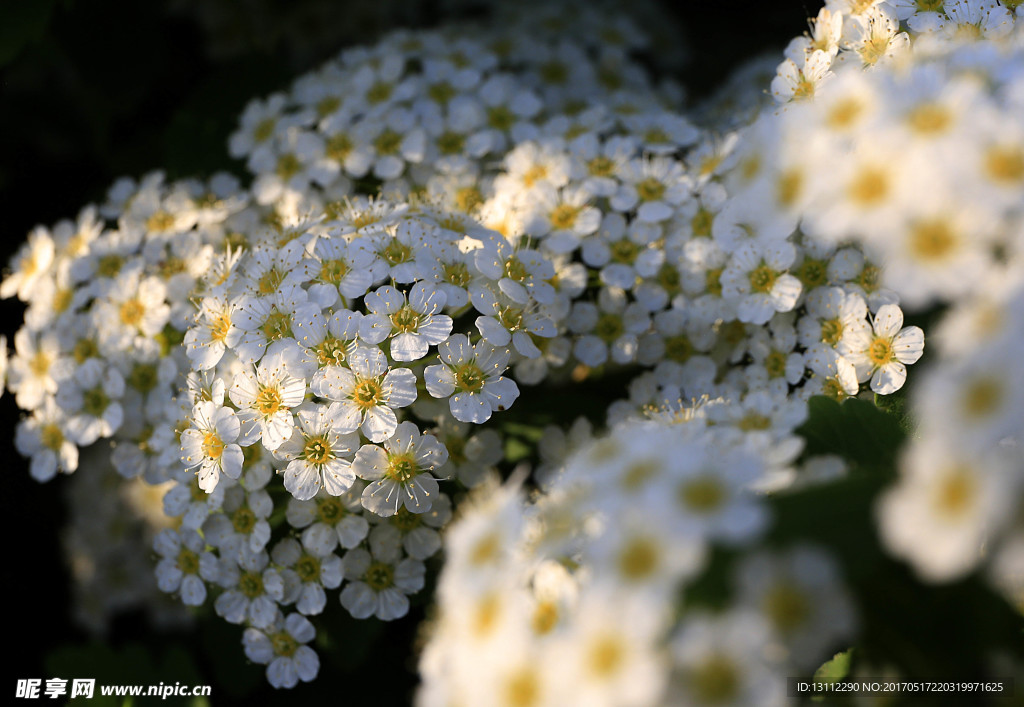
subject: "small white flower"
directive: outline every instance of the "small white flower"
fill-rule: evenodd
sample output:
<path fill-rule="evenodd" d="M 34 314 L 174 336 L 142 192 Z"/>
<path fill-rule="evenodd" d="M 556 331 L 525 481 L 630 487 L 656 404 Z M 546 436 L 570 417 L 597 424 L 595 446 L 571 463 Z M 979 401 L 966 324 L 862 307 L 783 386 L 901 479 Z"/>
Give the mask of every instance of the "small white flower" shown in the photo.
<path fill-rule="evenodd" d="M 408 613 L 409 605 L 407 595 L 423 589 L 425 578 L 425 566 L 421 562 L 411 559 L 398 560 L 394 557 L 376 558 L 364 549 L 355 549 L 348 552 L 343 559 L 346 577 L 350 580 L 341 593 L 341 602 L 354 618 L 361 619 L 373 616 L 386 621 L 397 619 Z"/>
<path fill-rule="evenodd" d="M 501 411 L 509 408 L 520 395 L 515 382 L 500 375 L 507 369 L 510 356 L 508 350 L 495 348 L 482 341 L 473 346 L 465 335 L 457 334 L 438 347 L 438 357 L 443 363 L 426 367 L 424 374 L 426 386 L 431 396 L 438 398 L 450 397 L 449 404 L 452 414 L 457 420 L 479 424 L 487 421 L 495 410 Z"/>
<path fill-rule="evenodd" d="M 380 442 L 392 435 L 398 424 L 395 408 L 405 407 L 414 402 L 417 395 L 415 374 L 407 368 L 388 369 L 386 357 L 375 347 L 359 346 L 352 351 L 348 361 L 349 367 L 329 366 L 318 371 L 312 379 L 311 388 L 314 394 L 335 402 L 331 406 L 335 430 L 343 435 L 360 429 L 371 442 Z"/>
<path fill-rule="evenodd" d="M 282 600 L 284 587 L 279 571 L 268 567 L 269 557 L 265 551 L 254 552 L 246 545 L 242 545 L 236 557 L 237 563 L 227 562 L 222 568 L 220 582 L 227 590 L 219 595 L 214 603 L 216 613 L 230 623 L 239 624 L 247 622 L 257 628 L 265 628 L 272 625 L 278 612 L 277 603 Z"/>
<path fill-rule="evenodd" d="M 300 681 L 309 682 L 316 678 L 320 665 L 318 655 L 307 645 L 315 636 L 315 628 L 302 614 L 289 614 L 284 620 L 278 612 L 272 624 L 262 629 L 246 628 L 242 641 L 246 657 L 256 663 L 268 665 L 266 673 L 268 682 L 275 688 L 292 688 Z"/>
<path fill-rule="evenodd" d="M 213 553 L 205 551 L 206 544 L 196 530 L 184 529 L 177 531 L 169 528 L 161 531 L 154 540 L 153 547 L 161 558 L 155 569 L 158 587 L 165 592 L 180 592 L 182 602 L 188 606 L 200 606 L 205 602 L 207 595 L 206 582 L 214 582 L 220 577 L 217 557 Z"/>
<path fill-rule="evenodd" d="M 392 286 L 384 286 L 366 295 L 363 303 L 370 313 L 360 321 L 360 337 L 371 344 L 378 344 L 392 336 L 390 347 L 391 357 L 396 361 L 414 361 L 423 358 L 428 352 L 430 346 L 439 344 L 447 338 L 452 329 L 452 319 L 447 315 L 437 313 L 445 306 L 446 298 L 445 292 L 426 282 L 418 282 L 410 290 L 407 302 L 405 295 Z"/>
<path fill-rule="evenodd" d="M 385 441 L 383 448 L 375 445 L 365 445 L 359 449 L 352 464 L 355 473 L 370 482 L 362 492 L 362 501 L 365 508 L 379 515 L 387 517 L 395 514 L 402 504 L 409 512 L 422 513 L 430 510 L 433 499 L 438 493 L 437 481 L 430 472 L 444 464 L 448 456 L 445 447 L 431 435 L 421 435 L 415 424 L 411 422 L 402 422 L 397 427 L 393 436 Z"/>
<path fill-rule="evenodd" d="M 237 441 L 241 427 L 238 417 L 231 408 L 220 406 L 211 401 L 200 401 L 193 407 L 192 414 L 193 426 L 181 434 L 181 460 L 186 468 L 200 467 L 197 471 L 200 488 L 208 493 L 216 488 L 222 473 L 235 480 L 242 472 L 243 454 Z"/>
<path fill-rule="evenodd" d="M 871 389 L 878 394 L 887 395 L 899 390 L 904 384 L 906 377 L 906 365 L 915 363 L 924 352 L 924 334 L 918 326 L 903 327 L 903 313 L 897 305 L 889 304 L 881 307 L 876 314 L 871 329 L 865 327 L 854 332 L 842 342 L 839 352 L 855 366 L 860 383 L 870 380 Z"/>
<path fill-rule="evenodd" d="M 237 416 L 241 426 L 241 445 L 246 446 L 262 438 L 264 446 L 271 451 L 276 449 L 290 437 L 294 426 L 292 409 L 302 403 L 306 390 L 306 381 L 289 375 L 281 360 L 264 360 L 253 370 L 243 370 L 236 375 L 227 395 L 239 409 Z"/>
<path fill-rule="evenodd" d="M 124 411 L 118 400 L 123 396 L 125 388 L 124 379 L 114 366 L 105 367 L 99 359 L 89 359 L 77 368 L 72 378 L 65 381 L 56 395 L 57 404 L 68 414 L 67 428 L 68 436 L 79 446 L 88 446 L 101 437 L 111 437 L 121 425 L 124 419 Z"/>
<path fill-rule="evenodd" d="M 358 438 L 352 434 L 340 434 L 334 428 L 334 419 L 328 406 L 320 405 L 299 408 L 296 412 L 298 424 L 291 437 L 276 450 L 275 455 L 288 461 L 288 465 L 284 472 L 284 487 L 301 501 L 313 498 L 322 486 L 332 496 L 339 495 L 352 486 L 355 479 L 350 460 L 341 458 L 353 452 L 358 444 Z"/>

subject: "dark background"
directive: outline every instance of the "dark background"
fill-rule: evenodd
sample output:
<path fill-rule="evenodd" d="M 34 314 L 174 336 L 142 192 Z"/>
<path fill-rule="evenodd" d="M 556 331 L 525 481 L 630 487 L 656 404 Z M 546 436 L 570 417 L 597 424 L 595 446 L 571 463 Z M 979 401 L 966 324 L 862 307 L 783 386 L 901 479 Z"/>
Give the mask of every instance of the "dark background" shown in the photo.
<path fill-rule="evenodd" d="M 247 100 L 286 86 L 294 77 L 328 59 L 341 47 L 370 41 L 387 29 L 367 3 L 311 0 L 33 0 L 4 2 L 0 6 L 0 253 L 5 264 L 33 226 L 74 217 L 85 203 L 100 201 L 115 178 L 163 168 L 170 178 L 207 175 L 220 168 L 242 169 L 227 158 L 226 140 Z M 159 665 L 174 662 L 168 655 L 190 654 L 193 666 L 181 675 L 214 685 L 213 704 L 225 704 L 246 695 L 262 704 L 276 697 L 263 679 L 261 666 L 246 666 L 240 644 L 240 629 L 216 619 L 203 622 L 203 639 L 185 633 L 154 641 L 142 616 L 123 616 L 102 649 L 71 623 L 69 581 L 57 535 L 65 521 L 60 478 L 42 486 L 33 481 L 13 447 L 13 431 L 20 414 L 8 393 L 0 401 L 0 459 L 6 462 L 0 512 L 5 531 L 1 582 L 7 610 L 5 673 L 0 694 L 10 700 L 16 679 L 56 677 L 46 661 L 56 648 L 103 656 L 117 662 L 147 651 Z M 685 28 L 690 60 L 677 76 L 695 99 L 715 88 L 738 62 L 767 49 L 779 49 L 802 30 L 819 5 L 787 0 L 772 2 L 709 1 L 664 4 Z M 407 704 L 416 678 L 408 651 L 424 608 L 385 630 L 378 622 L 354 622 L 344 616 L 333 593 L 328 617 L 343 663 L 331 666 L 321 650 L 322 667 L 318 681 L 276 699 L 359 695 L 360 685 L 376 687 L 375 704 Z M 394 4 L 403 18 L 396 26 L 427 26 L 445 21 L 438 2 Z M 0 331 L 12 341 L 23 311 L 19 302 L 0 301 Z M 244 678 L 227 695 L 221 681 L 234 671 Z M 114 682 L 144 682 L 125 667 Z M 182 679 L 165 671 L 152 682 Z"/>

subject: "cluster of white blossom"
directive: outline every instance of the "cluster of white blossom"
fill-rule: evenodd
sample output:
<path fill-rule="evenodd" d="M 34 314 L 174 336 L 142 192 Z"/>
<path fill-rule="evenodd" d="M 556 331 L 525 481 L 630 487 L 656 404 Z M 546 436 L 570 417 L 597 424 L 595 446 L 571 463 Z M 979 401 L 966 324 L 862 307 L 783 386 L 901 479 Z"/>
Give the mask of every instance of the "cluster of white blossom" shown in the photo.
<path fill-rule="evenodd" d="M 945 581 L 961 577 L 983 564 L 989 567 L 995 584 L 1019 604 L 1024 587 L 1024 535 L 1019 516 L 1024 503 L 1024 459 L 1021 455 L 1024 379 L 1015 356 L 1024 343 L 1024 42 L 1020 3 L 989 0 L 959 0 L 952 2 L 827 3 L 814 23 L 812 37 L 795 40 L 774 84 L 776 96 L 795 99 L 782 110 L 762 118 L 770 164 L 765 182 L 771 187 L 756 209 L 767 212 L 773 195 L 778 209 L 799 212 L 802 230 L 825 243 L 857 243 L 882 266 L 881 281 L 915 311 L 941 304 L 950 307 L 936 326 L 939 349 L 911 398 L 918 433 L 903 455 L 900 481 L 879 503 L 880 534 L 893 553 L 909 561 L 926 581 Z"/>
<path fill-rule="evenodd" d="M 1011 358 L 1024 342 L 1024 42 L 1008 1 L 964 0 L 942 3 L 829 1 L 806 36 L 793 41 L 772 85 L 779 107 L 759 99 L 714 99 L 692 120 L 671 108 L 674 91 L 657 89 L 631 54 L 650 46 L 642 31 L 583 6 L 568 31 L 542 10 L 502 14 L 500 23 L 393 32 L 373 46 L 351 49 L 282 92 L 248 105 L 228 148 L 255 176 L 247 191 L 229 177 L 167 183 L 160 174 L 115 184 L 104 206 L 30 235 L 0 289 L 29 303 L 7 372 L 7 387 L 29 415 L 18 425 L 17 444 L 39 481 L 77 469 L 80 449 L 100 441 L 81 462 L 168 487 L 162 505 L 169 524 L 155 538 L 157 586 L 244 628 L 243 648 L 276 688 L 314 679 L 320 665 L 311 643 L 331 589 L 354 618 L 400 619 L 423 586 L 458 488 L 488 487 L 507 460 L 498 424 L 526 385 L 546 384 L 555 393 L 619 370 L 629 378 L 627 397 L 607 407 L 610 435 L 594 440 L 589 423 L 558 420 L 536 447 L 541 498 L 525 504 L 514 483 L 479 501 L 448 534 L 438 622 L 423 659 L 422 704 L 533 704 L 785 703 L 784 676 L 811 670 L 853 634 L 853 615 L 833 559 L 815 547 L 767 551 L 761 542 L 771 521 L 760 493 L 836 478 L 843 470 L 836 458 L 798 459 L 808 397 L 895 393 L 925 349 L 922 330 L 905 324 L 902 307 L 952 306 L 940 326 L 937 359 L 912 393 L 921 438 L 908 445 L 899 482 L 878 504 L 882 539 L 930 581 L 959 577 L 985 560 L 997 585 L 1014 595 L 1024 584 L 1020 439 L 1024 376 Z M 714 613 L 678 604 L 716 545 L 738 552 L 728 608 Z M 765 65 L 761 61 L 735 82 L 739 95 Z"/>
<path fill-rule="evenodd" d="M 18 406 L 30 413 L 16 428 L 16 448 L 30 460 L 30 474 L 41 482 L 79 468 L 79 450 L 105 439 L 110 444 L 100 465 L 109 462 L 126 478 L 138 476 L 157 484 L 179 467 L 176 423 L 180 415 L 174 403 L 180 376 L 188 367 L 180 341 L 195 311 L 190 298 L 201 274 L 209 270 L 225 234 L 225 221 L 249 201 L 233 178 L 218 175 L 206 183 L 194 180 L 167 183 L 159 172 L 138 182 L 122 179 L 111 188 L 106 205 L 85 207 L 76 221 L 62 221 L 52 228 L 37 227 L 13 259 L 10 272 L 0 285 L 0 297 L 16 296 L 27 304 L 23 326 L 16 334 L 6 383 Z"/>
<path fill-rule="evenodd" d="M 806 544 L 768 550 L 758 543 L 773 520 L 763 500 L 750 487 L 792 468 L 793 449 L 775 445 L 761 432 L 710 419 L 717 403 L 709 403 L 669 422 L 626 422 L 565 458 L 543 494 L 531 504 L 524 501 L 515 482 L 471 503 L 446 535 L 446 564 L 438 585 L 439 611 L 422 658 L 418 704 L 540 705 L 787 704 L 785 676 L 816 667 L 852 636 L 857 622 L 837 565 L 824 550 Z M 681 602 L 687 587 L 706 567 L 713 546 L 729 547 L 736 554 L 724 608 L 716 609 Z"/>
<path fill-rule="evenodd" d="M 509 17 L 482 26 L 451 24 L 433 31 L 395 31 L 372 46 L 347 49 L 337 59 L 298 79 L 289 90 L 250 103 L 229 143 L 232 156 L 245 159 L 255 178 L 252 192 L 259 203 L 331 202 L 354 193 L 375 193 L 379 187 L 387 196 L 428 193 L 448 207 L 468 211 L 482 201 L 481 191 L 510 147 L 544 133 L 565 131 L 612 117 L 656 133 L 663 122 L 678 123 L 684 120 L 667 112 L 643 68 L 629 54 L 645 45 L 645 37 L 623 16 L 605 17 L 591 8 L 582 9 L 566 34 L 547 27 L 545 12 L 530 14 L 520 8 Z M 609 107 L 596 113 L 587 109 L 595 104 Z"/>

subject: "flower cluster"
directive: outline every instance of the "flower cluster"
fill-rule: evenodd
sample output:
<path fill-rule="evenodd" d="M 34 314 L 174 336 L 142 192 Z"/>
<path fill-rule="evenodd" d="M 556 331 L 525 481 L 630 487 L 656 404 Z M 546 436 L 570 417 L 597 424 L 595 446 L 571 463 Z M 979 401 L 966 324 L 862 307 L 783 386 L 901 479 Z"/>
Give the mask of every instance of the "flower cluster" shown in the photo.
<path fill-rule="evenodd" d="M 717 402 L 690 411 L 685 421 L 625 423 L 567 457 L 539 500 L 525 504 L 514 482 L 477 501 L 446 534 L 447 562 L 438 587 L 439 612 L 421 662 L 422 685 L 417 704 L 438 706 L 459 698 L 476 704 L 786 704 L 785 676 L 817 665 L 854 632 L 856 620 L 836 565 L 825 551 L 805 544 L 769 551 L 757 547 L 771 520 L 766 504 L 750 488 L 791 466 L 792 451 L 764 441 L 761 434 L 710 419 Z M 707 566 L 712 546 L 740 553 L 731 571 L 727 606 L 713 612 L 703 606 L 680 609 L 679 597 Z"/>
<path fill-rule="evenodd" d="M 104 205 L 28 237 L 0 291 L 29 303 L 6 370 L 7 388 L 26 412 L 15 439 L 39 481 L 91 465 L 104 480 L 108 467 L 162 489 L 165 526 L 153 540 L 158 588 L 244 628 L 243 650 L 277 688 L 315 679 L 321 662 L 310 644 L 331 594 L 355 618 L 400 619 L 427 581 L 429 560 L 447 551 L 438 591 L 439 616 L 423 658 L 420 703 L 785 704 L 785 676 L 809 672 L 854 637 L 856 623 L 837 559 L 819 547 L 769 542 L 771 495 L 843 477 L 842 461 L 806 453 L 796 428 L 808 420 L 809 397 L 886 396 L 901 390 L 924 349 L 924 332 L 903 316 L 946 305 L 931 366 L 907 394 L 919 429 L 901 456 L 899 478 L 876 502 L 877 524 L 884 546 L 929 582 L 956 579 L 984 564 L 994 585 L 1014 598 L 1024 585 L 1021 443 L 1024 377 L 1010 356 L 1024 346 L 1024 36 L 1009 2 L 958 0 L 944 3 L 828 1 L 807 35 L 791 42 L 768 95 L 751 88 L 767 67 L 763 59 L 742 71 L 725 94 L 684 115 L 671 87 L 656 87 L 634 55 L 652 43 L 631 21 L 579 4 L 578 21 L 566 27 L 537 5 L 498 12 L 500 22 L 392 32 L 373 45 L 354 49 L 245 109 L 228 149 L 254 176 L 248 189 L 226 176 L 169 183 L 159 174 L 115 183 Z M 538 494 L 531 502 L 495 480 L 513 467 L 512 415 L 527 434 Z M 717 555 L 730 562 L 724 598 L 713 611 L 688 594 Z M 523 410 L 528 385 L 562 398 L 552 411 Z M 608 384 L 599 410 L 573 397 L 573 385 Z M 459 491 L 473 488 L 462 520 L 446 531 Z"/>
<path fill-rule="evenodd" d="M 986 563 L 995 584 L 1017 601 L 1024 583 L 1024 560 L 1019 519 L 1024 479 L 1019 447 L 1024 431 L 1024 379 L 1013 356 L 1021 349 L 1024 216 L 1024 56 L 1018 4 L 979 0 L 929 4 L 905 2 L 857 4 L 828 3 L 815 20 L 812 37 L 795 40 L 774 84 L 776 96 L 797 99 L 782 111 L 762 117 L 763 152 L 775 156 L 764 180 L 778 195 L 791 192 L 789 208 L 800 212 L 802 230 L 828 244 L 856 242 L 883 267 L 879 282 L 898 293 L 906 307 L 918 311 L 941 304 L 950 308 L 935 328 L 939 342 L 936 358 L 911 397 L 919 434 L 903 453 L 900 481 L 880 501 L 877 512 L 881 534 L 892 553 L 909 561 L 923 579 L 935 582 L 959 578 Z M 906 339 L 892 338 L 893 355 L 906 348 Z M 772 189 L 757 208 L 764 213 Z"/>
<path fill-rule="evenodd" d="M 581 3 L 578 21 L 568 26 L 573 32 L 552 31 L 542 6 L 534 14 L 520 9 L 485 26 L 453 24 L 434 31 L 394 31 L 372 46 L 346 50 L 337 59 L 298 79 L 288 91 L 249 103 L 229 144 L 232 156 L 244 159 L 254 176 L 253 197 L 262 204 L 315 200 L 330 202 L 355 193 L 372 193 L 379 188 L 389 195 L 428 192 L 445 201 L 445 206 L 467 211 L 481 202 L 480 185 L 511 146 L 545 132 L 571 127 L 561 114 L 579 115 L 583 125 L 606 117 L 587 109 L 593 104 L 605 105 L 619 118 L 647 114 L 641 121 L 656 126 L 669 118 L 645 70 L 629 56 L 649 42 L 629 19 L 617 13 L 605 14 Z"/>
<path fill-rule="evenodd" d="M 230 217 L 243 209 L 249 199 L 232 177 L 218 176 L 205 183 L 192 179 L 168 184 L 158 172 L 138 182 L 124 178 L 112 187 L 106 205 L 84 209 L 76 221 L 62 221 L 51 229 L 37 226 L 11 263 L 12 272 L 0 283 L 0 297 L 15 296 L 28 303 L 23 326 L 16 334 L 6 383 L 19 406 L 31 414 L 16 427 L 17 450 L 30 459 L 30 473 L 40 482 L 79 468 L 79 450 L 105 438 L 112 442 L 107 458 L 124 478 L 139 476 L 154 484 L 165 480 L 180 465 L 175 427 L 181 413 L 175 402 L 179 376 L 188 368 L 180 342 L 194 311 L 190 296 L 203 272 L 210 270 Z"/>

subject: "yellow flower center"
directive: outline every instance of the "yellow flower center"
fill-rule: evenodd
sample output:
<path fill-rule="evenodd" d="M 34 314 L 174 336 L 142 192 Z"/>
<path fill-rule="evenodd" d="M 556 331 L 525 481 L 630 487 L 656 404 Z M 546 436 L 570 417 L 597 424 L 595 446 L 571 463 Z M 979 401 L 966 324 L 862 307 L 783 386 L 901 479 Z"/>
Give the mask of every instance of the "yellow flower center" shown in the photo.
<path fill-rule="evenodd" d="M 198 573 L 199 569 L 199 558 L 197 554 L 185 547 L 181 547 L 178 554 L 176 564 L 178 569 L 185 575 L 193 575 Z"/>
<path fill-rule="evenodd" d="M 913 131 L 923 135 L 933 135 L 946 132 L 953 121 L 953 116 L 947 108 L 939 104 L 933 103 L 923 103 L 910 111 L 906 118 L 908 124 Z"/>
<path fill-rule="evenodd" d="M 826 123 L 831 129 L 844 130 L 852 126 L 864 112 L 865 107 L 863 103 L 859 98 L 853 97 L 847 97 L 837 101 L 830 108 L 826 116 Z"/>
<path fill-rule="evenodd" d="M 558 230 L 563 230 L 571 228 L 575 222 L 577 217 L 582 210 L 582 207 L 568 204 L 560 204 L 554 208 L 550 214 L 550 220 L 553 227 Z"/>
<path fill-rule="evenodd" d="M 413 479 L 419 470 L 418 466 L 414 458 L 410 453 L 392 455 L 389 460 L 387 472 L 387 476 L 391 479 L 399 483 L 405 483 Z"/>
<path fill-rule="evenodd" d="M 353 140 L 345 133 L 337 133 L 327 140 L 325 151 L 327 157 L 337 162 L 341 162 L 345 160 L 355 146 Z"/>
<path fill-rule="evenodd" d="M 702 514 L 716 511 L 723 505 L 727 497 L 726 489 L 719 480 L 709 475 L 702 475 L 683 483 L 679 488 L 679 500 L 684 508 L 689 511 Z"/>
<path fill-rule="evenodd" d="M 986 152 L 984 158 L 984 168 L 994 182 L 1016 184 L 1024 180 L 1024 147 L 1018 146 L 992 146 Z"/>
<path fill-rule="evenodd" d="M 408 305 L 405 305 L 389 317 L 395 330 L 402 333 L 408 333 L 415 332 L 418 328 L 420 321 L 420 315 Z"/>
<path fill-rule="evenodd" d="M 272 647 L 275 655 L 286 657 L 292 657 L 298 649 L 299 645 L 297 641 L 288 633 L 283 631 L 273 634 L 270 638 Z"/>
<path fill-rule="evenodd" d="M 781 582 L 771 587 L 763 599 L 763 610 L 776 629 L 781 633 L 785 635 L 797 629 L 807 621 L 811 608 L 807 596 L 797 587 L 785 582 Z"/>
<path fill-rule="evenodd" d="M 922 260 L 935 261 L 944 259 L 954 252 L 959 239 L 953 229 L 948 222 L 940 219 L 919 221 L 911 227 L 909 243 L 911 251 Z"/>
<path fill-rule="evenodd" d="M 132 327 L 137 327 L 141 322 L 145 313 L 145 306 L 137 299 L 129 299 L 120 306 L 119 313 L 121 322 L 127 326 Z"/>
<path fill-rule="evenodd" d="M 665 185 L 657 179 L 653 177 L 649 177 L 637 183 L 636 187 L 637 193 L 641 201 L 648 202 L 660 200 L 664 195 L 667 189 Z"/>
<path fill-rule="evenodd" d="M 642 581 L 651 577 L 657 570 L 660 563 L 660 556 L 659 547 L 648 537 L 635 537 L 625 544 L 618 554 L 618 560 L 617 564 L 620 575 L 630 581 Z"/>
<path fill-rule="evenodd" d="M 37 351 L 29 361 L 29 368 L 31 372 L 37 376 L 43 376 L 48 373 L 52 362 L 51 357 L 43 351 Z"/>
<path fill-rule="evenodd" d="M 787 208 L 794 206 L 802 191 L 804 183 L 804 174 L 795 168 L 792 168 L 783 172 L 779 177 L 776 185 L 777 199 L 780 205 Z"/>
<path fill-rule="evenodd" d="M 523 174 L 522 181 L 527 188 L 531 187 L 539 181 L 546 178 L 548 173 L 546 166 L 537 164 L 532 166 Z"/>
<path fill-rule="evenodd" d="M 378 154 L 385 156 L 396 154 L 400 148 L 402 140 L 402 135 L 390 129 L 385 129 L 374 139 L 373 144 Z"/>
<path fill-rule="evenodd" d="M 307 439 L 303 452 L 303 456 L 309 463 L 316 465 L 321 465 L 325 463 L 333 457 L 331 447 L 325 436 L 316 436 Z"/>
<path fill-rule="evenodd" d="M 875 337 L 867 350 L 867 355 L 874 367 L 879 368 L 884 366 L 895 359 L 895 354 L 892 347 L 892 343 L 891 339 L 884 337 Z"/>
<path fill-rule="evenodd" d="M 48 423 L 43 425 L 40 431 L 40 439 L 43 446 L 58 453 L 64 441 L 64 435 L 59 425 L 55 423 Z"/>
<path fill-rule="evenodd" d="M 719 655 L 711 655 L 704 659 L 702 663 L 687 672 L 688 683 L 700 704 L 711 705 L 733 703 L 739 693 L 742 684 L 738 668 L 728 657 Z"/>
<path fill-rule="evenodd" d="M 457 365 L 454 370 L 457 390 L 478 394 L 483 388 L 487 377 L 474 360 Z"/>
<path fill-rule="evenodd" d="M 623 665 L 626 655 L 625 647 L 620 637 L 608 634 L 599 637 L 588 647 L 587 656 L 587 664 L 590 671 L 595 677 L 607 679 L 619 672 Z"/>
<path fill-rule="evenodd" d="M 274 414 L 281 408 L 283 400 L 280 392 L 277 388 L 269 387 L 265 387 L 260 389 L 255 399 L 255 408 L 261 415 L 269 417 Z"/>
<path fill-rule="evenodd" d="M 948 471 L 944 478 L 935 490 L 935 504 L 940 514 L 950 520 L 955 521 L 963 517 L 973 507 L 978 491 L 978 484 L 971 471 L 965 468 L 955 468 Z"/>
<path fill-rule="evenodd" d="M 762 264 L 749 273 L 749 279 L 751 292 L 765 294 L 770 292 L 774 286 L 778 278 L 779 274 L 766 264 Z"/>
<path fill-rule="evenodd" d="M 381 562 L 374 562 L 368 568 L 364 576 L 364 580 L 369 587 L 374 590 L 379 592 L 392 586 L 394 582 L 394 572 L 391 566 Z"/>
<path fill-rule="evenodd" d="M 298 561 L 295 566 L 295 571 L 302 582 L 311 582 L 319 580 L 321 572 L 321 565 L 320 560 L 316 557 L 305 553 Z"/>
<path fill-rule="evenodd" d="M 878 167 L 864 166 L 857 174 L 848 186 L 849 197 L 857 205 L 868 207 L 876 206 L 883 202 L 889 194 L 890 188 L 888 173 Z"/>
<path fill-rule="evenodd" d="M 238 586 L 240 591 L 249 599 L 254 599 L 261 596 L 264 592 L 264 588 L 261 575 L 256 572 L 246 572 L 241 575 Z"/>
<path fill-rule="evenodd" d="M 158 210 L 147 219 L 146 226 L 147 230 L 151 232 L 164 232 L 169 230 L 174 226 L 175 220 L 174 215 L 162 210 Z"/>
<path fill-rule="evenodd" d="M 364 411 L 379 405 L 383 397 L 383 390 L 381 384 L 375 379 L 363 379 L 355 385 L 351 398 L 354 403 Z"/>
<path fill-rule="evenodd" d="M 228 314 L 215 315 L 215 317 L 210 325 L 211 340 L 216 341 L 224 341 L 228 334 L 232 325 L 231 319 Z"/>

